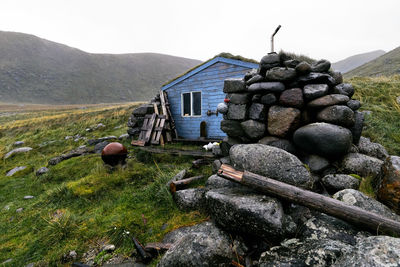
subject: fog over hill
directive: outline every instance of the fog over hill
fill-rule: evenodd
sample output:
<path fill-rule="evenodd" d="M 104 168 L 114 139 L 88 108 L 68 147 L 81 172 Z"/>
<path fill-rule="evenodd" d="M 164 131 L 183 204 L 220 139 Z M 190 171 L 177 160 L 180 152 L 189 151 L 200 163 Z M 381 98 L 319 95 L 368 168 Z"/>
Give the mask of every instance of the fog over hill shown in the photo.
<path fill-rule="evenodd" d="M 114 54 L 92 54 L 61 44 L 53 42 L 31 35 L 21 33 L 0 31 L 0 102 L 15 103 L 21 102 L 28 103 L 60 104 L 91 103 L 106 103 L 148 100 L 159 90 L 162 84 L 200 63 L 202 61 L 154 53 Z"/>
<path fill-rule="evenodd" d="M 343 73 L 345 73 L 354 69 L 378 57 L 386 53 L 385 51 L 381 50 L 375 50 L 377 51 L 373 51 L 365 53 L 355 55 L 339 61 L 332 64 L 332 68 L 337 71 L 339 71 Z"/>

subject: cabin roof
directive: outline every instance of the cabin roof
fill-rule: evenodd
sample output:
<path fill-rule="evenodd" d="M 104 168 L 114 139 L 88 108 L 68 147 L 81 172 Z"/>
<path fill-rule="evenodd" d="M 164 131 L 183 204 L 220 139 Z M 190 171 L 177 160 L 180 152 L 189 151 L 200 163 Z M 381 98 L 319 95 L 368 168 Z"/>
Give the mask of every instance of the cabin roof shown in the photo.
<path fill-rule="evenodd" d="M 228 53 L 222 53 L 207 61 L 200 64 L 164 84 L 161 88 L 161 90 L 165 90 L 186 79 L 205 69 L 214 64 L 218 62 L 224 62 L 224 63 L 236 65 L 249 68 L 258 68 L 258 62 L 254 60 L 245 58 L 240 56 L 234 56 Z"/>

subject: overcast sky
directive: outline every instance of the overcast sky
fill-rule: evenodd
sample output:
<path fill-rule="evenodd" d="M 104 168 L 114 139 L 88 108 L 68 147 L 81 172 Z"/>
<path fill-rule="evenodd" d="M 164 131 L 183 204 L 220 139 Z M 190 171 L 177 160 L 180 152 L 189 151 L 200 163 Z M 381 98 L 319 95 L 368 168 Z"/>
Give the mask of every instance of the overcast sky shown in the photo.
<path fill-rule="evenodd" d="M 84 0 L 0 0 L 0 30 L 27 33 L 94 53 L 128 53 L 151 52 L 167 54 L 202 60 L 206 60 L 221 52 L 229 52 L 258 60 L 270 50 L 270 35 L 280 23 L 282 27 L 276 38 L 275 49 L 305 54 L 317 59 L 324 58 L 334 62 L 355 54 L 381 49 L 388 51 L 400 46 L 400 0 L 337 0 L 333 1 L 317 0 L 253 0 L 240 1 L 235 0 Z"/>

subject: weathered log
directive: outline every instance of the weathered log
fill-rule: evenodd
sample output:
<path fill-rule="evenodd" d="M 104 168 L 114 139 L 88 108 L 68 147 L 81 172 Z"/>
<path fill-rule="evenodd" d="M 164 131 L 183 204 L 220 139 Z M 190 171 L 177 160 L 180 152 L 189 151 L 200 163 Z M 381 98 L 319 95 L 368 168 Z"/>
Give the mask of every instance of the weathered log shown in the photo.
<path fill-rule="evenodd" d="M 171 193 L 175 193 L 178 190 L 184 189 L 192 183 L 196 181 L 198 181 L 205 177 L 202 175 L 198 176 L 196 176 L 180 180 L 171 182 L 170 187 L 170 191 Z"/>
<path fill-rule="evenodd" d="M 162 243 L 157 242 L 153 243 L 147 243 L 144 249 L 145 249 L 145 251 L 153 255 L 158 255 L 158 254 L 166 252 L 172 245 L 171 243 Z"/>
<path fill-rule="evenodd" d="M 246 171 L 242 172 L 236 170 L 229 165 L 223 164 L 218 171 L 218 175 L 229 180 L 251 187 L 261 192 L 266 193 L 279 198 L 308 207 L 313 209 L 344 220 L 357 226 L 369 229 L 376 233 L 383 233 L 395 236 L 400 236 L 400 222 L 384 217 L 381 215 L 370 212 L 355 206 L 349 205 L 341 201 L 309 191 L 272 179 Z"/>
<path fill-rule="evenodd" d="M 150 254 L 146 252 L 143 246 L 135 237 L 131 236 L 131 238 L 135 246 L 135 247 L 139 254 L 142 258 L 143 262 L 149 262 L 151 259 L 152 258 Z"/>

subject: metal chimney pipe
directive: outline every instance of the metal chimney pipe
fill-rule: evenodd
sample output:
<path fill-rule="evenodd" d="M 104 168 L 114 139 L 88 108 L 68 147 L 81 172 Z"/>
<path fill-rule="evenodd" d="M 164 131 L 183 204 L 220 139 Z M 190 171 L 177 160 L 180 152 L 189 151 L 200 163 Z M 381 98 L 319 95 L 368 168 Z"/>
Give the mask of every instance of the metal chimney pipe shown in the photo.
<path fill-rule="evenodd" d="M 274 37 L 281 27 L 281 25 L 279 25 L 276 29 L 274 33 L 272 34 L 271 39 L 271 53 L 274 52 Z"/>

